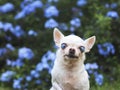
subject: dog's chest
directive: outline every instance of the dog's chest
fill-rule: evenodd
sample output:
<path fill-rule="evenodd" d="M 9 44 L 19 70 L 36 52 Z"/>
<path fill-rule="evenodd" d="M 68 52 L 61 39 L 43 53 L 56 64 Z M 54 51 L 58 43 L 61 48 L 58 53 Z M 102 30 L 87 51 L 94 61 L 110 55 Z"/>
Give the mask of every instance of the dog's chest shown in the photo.
<path fill-rule="evenodd" d="M 64 83 L 67 84 L 72 84 L 73 86 L 74 82 L 78 81 L 77 80 L 76 78 L 78 78 L 76 76 L 69 73 L 67 73 L 64 78 Z"/>
<path fill-rule="evenodd" d="M 66 73 L 63 78 L 62 81 L 63 82 L 62 85 L 64 89 L 62 90 L 78 90 L 80 83 L 79 77 L 78 76 L 71 73 Z"/>

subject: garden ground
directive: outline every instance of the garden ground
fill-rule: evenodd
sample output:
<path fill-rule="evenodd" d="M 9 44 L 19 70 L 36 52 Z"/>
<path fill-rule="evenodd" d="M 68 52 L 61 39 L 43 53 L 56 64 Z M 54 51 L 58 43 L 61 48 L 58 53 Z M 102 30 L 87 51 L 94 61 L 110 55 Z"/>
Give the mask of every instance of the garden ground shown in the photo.
<path fill-rule="evenodd" d="M 117 81 L 112 83 L 113 82 L 108 83 L 104 83 L 104 85 L 100 86 L 91 85 L 91 89 L 89 90 L 120 90 L 120 80 Z M 0 87 L 0 90 L 12 90 L 12 89 Z"/>

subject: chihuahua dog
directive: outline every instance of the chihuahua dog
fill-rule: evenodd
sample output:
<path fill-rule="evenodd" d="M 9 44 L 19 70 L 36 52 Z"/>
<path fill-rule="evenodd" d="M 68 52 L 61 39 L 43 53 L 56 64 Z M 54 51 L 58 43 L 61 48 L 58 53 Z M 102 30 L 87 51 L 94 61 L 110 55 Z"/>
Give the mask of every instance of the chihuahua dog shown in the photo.
<path fill-rule="evenodd" d="M 97 37 L 93 36 L 85 40 L 84 40 L 79 37 L 75 35 L 71 35 L 65 36 L 56 28 L 54 30 L 54 41 L 56 45 L 58 48 L 56 55 L 56 60 L 55 60 L 53 68 L 51 73 L 52 79 L 52 88 L 51 86 L 50 90 L 89 90 L 89 81 L 87 71 L 85 69 L 84 63 L 85 57 L 85 53 L 90 51 L 90 50 L 93 46 L 95 42 L 96 38 Z"/>

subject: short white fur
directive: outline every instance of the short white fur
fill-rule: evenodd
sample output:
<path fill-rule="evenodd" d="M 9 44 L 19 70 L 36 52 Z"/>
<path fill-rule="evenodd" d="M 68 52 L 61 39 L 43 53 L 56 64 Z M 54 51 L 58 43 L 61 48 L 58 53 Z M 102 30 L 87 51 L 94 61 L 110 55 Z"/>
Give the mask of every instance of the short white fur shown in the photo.
<path fill-rule="evenodd" d="M 58 49 L 56 55 L 56 60 L 55 60 L 53 68 L 51 73 L 52 79 L 52 88 L 51 86 L 50 90 L 89 90 L 90 86 L 89 83 L 88 74 L 86 70 L 85 71 L 84 63 L 85 57 L 85 53 L 89 52 L 93 46 L 95 42 L 96 38 L 97 37 L 93 36 L 85 40 L 84 40 L 79 37 L 75 35 L 71 35 L 65 36 L 56 28 L 55 27 L 53 35 L 55 44 L 56 44 L 57 47 L 58 45 Z M 72 57 L 74 58 L 69 57 L 69 52 L 71 48 L 74 49 L 75 53 L 74 51 L 74 56 L 78 57 L 76 58 Z M 68 46 L 64 49 L 61 49 L 61 45 L 62 43 L 66 43 L 67 45 Z M 83 52 L 82 53 L 79 49 L 80 46 L 84 46 L 85 47 L 85 51 Z"/>

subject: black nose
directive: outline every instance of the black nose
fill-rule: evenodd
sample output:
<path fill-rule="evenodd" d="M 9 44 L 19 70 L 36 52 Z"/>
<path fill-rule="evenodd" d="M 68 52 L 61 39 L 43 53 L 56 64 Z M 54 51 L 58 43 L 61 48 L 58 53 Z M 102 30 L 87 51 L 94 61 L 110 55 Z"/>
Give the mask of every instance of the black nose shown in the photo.
<path fill-rule="evenodd" d="M 69 50 L 69 54 L 74 55 L 75 53 L 75 49 L 71 48 Z"/>

